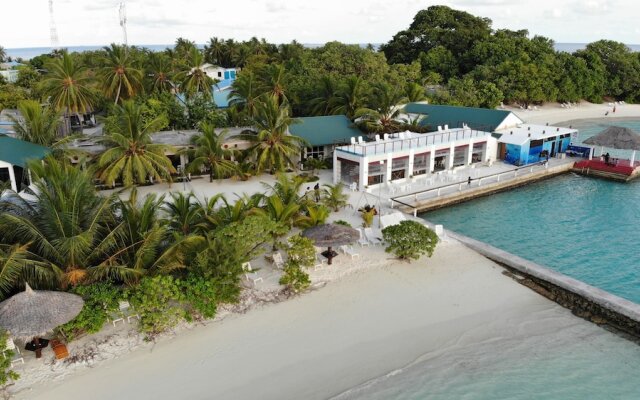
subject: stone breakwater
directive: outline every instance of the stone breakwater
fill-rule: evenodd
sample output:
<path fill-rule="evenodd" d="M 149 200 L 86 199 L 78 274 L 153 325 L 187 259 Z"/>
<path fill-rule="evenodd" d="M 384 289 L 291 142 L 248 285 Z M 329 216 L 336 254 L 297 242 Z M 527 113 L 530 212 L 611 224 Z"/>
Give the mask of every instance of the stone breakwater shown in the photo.
<path fill-rule="evenodd" d="M 617 296 L 555 271 L 502 250 L 480 241 L 452 232 L 446 232 L 449 236 L 459 241 L 479 253 L 506 268 L 515 280 L 564 307 L 570 310 L 577 316 L 597 324 L 623 333 L 632 336 L 633 340 L 640 343 L 640 305 Z"/>

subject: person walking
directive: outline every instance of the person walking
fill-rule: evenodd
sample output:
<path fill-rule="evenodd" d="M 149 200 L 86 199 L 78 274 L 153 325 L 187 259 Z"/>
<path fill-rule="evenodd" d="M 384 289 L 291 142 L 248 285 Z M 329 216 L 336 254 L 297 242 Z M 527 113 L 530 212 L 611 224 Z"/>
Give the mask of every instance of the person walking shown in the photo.
<path fill-rule="evenodd" d="M 468 186 L 472 185 L 471 184 L 472 179 L 469 175 L 468 180 Z"/>
<path fill-rule="evenodd" d="M 315 199 L 317 203 L 318 202 L 320 201 L 320 187 L 319 183 L 315 183 L 317 184 L 314 186 Z"/>

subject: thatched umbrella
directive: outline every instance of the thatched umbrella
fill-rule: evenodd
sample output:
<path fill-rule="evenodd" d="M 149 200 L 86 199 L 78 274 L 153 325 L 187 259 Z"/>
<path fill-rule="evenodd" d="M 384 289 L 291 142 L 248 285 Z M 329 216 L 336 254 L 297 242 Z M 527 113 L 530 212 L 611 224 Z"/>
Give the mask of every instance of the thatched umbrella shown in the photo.
<path fill-rule="evenodd" d="M 79 314 L 82 309 L 84 302 L 81 297 L 70 293 L 51 291 L 33 291 L 27 283 L 25 290 L 0 303 L 0 327 L 8 331 L 12 337 L 26 340 L 34 339 L 36 355 L 38 359 L 41 355 L 41 349 L 39 345 L 39 337 L 59 326 L 71 320 Z"/>
<path fill-rule="evenodd" d="M 317 246 L 328 247 L 327 251 L 321 253 L 328 258 L 328 264 L 332 264 L 332 258 L 338 254 L 332 250 L 332 246 L 339 246 L 353 243 L 359 239 L 359 232 L 351 227 L 335 224 L 326 224 L 316 226 L 306 229 L 302 232 L 302 236 L 306 237 L 313 240 Z"/>
<path fill-rule="evenodd" d="M 596 135 L 587 139 L 582 143 L 587 144 L 616 149 L 627 150 L 633 150 L 631 161 L 631 165 L 633 165 L 635 158 L 635 152 L 640 149 L 640 135 L 627 127 L 611 126 Z"/>

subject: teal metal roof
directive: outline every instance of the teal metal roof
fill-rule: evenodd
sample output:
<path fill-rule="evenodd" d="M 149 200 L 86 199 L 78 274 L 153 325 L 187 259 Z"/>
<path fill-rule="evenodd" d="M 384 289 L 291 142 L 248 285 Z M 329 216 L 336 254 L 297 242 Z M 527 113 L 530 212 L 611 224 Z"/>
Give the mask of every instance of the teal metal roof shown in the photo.
<path fill-rule="evenodd" d="M 303 138 L 312 146 L 316 146 L 329 145 L 337 143 L 349 143 L 351 137 L 356 137 L 362 135 L 362 132 L 353 126 L 352 122 L 345 115 L 332 115 L 330 116 L 307 117 L 297 118 L 302 122 L 288 126 L 290 133 Z"/>
<path fill-rule="evenodd" d="M 27 160 L 36 159 L 43 159 L 46 155 L 50 153 L 50 149 L 46 147 L 17 139 L 4 135 L 0 135 L 0 160 L 24 168 L 26 165 Z"/>
<path fill-rule="evenodd" d="M 463 123 L 474 129 L 492 132 L 508 117 L 511 111 L 501 110 L 440 105 L 435 105 L 419 103 L 410 103 L 405 106 L 406 113 L 413 114 L 422 114 L 427 116 L 420 124 L 424 126 L 428 125 L 435 131 L 438 126 L 449 125 L 450 128 L 461 128 Z"/>

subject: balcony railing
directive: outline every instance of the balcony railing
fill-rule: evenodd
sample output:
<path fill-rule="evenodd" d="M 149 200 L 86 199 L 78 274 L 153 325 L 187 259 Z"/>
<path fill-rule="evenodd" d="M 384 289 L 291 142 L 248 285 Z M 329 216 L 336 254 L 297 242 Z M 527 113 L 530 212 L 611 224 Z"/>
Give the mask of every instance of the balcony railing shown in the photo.
<path fill-rule="evenodd" d="M 425 134 L 415 134 L 410 138 L 392 138 L 385 140 L 367 142 L 360 144 L 353 144 L 337 147 L 336 150 L 361 156 L 369 156 L 394 152 L 412 149 L 423 148 L 432 145 L 450 144 L 450 143 L 473 138 L 479 138 L 489 136 L 489 132 L 473 130 L 468 129 L 459 129 L 442 132 L 436 132 Z"/>

